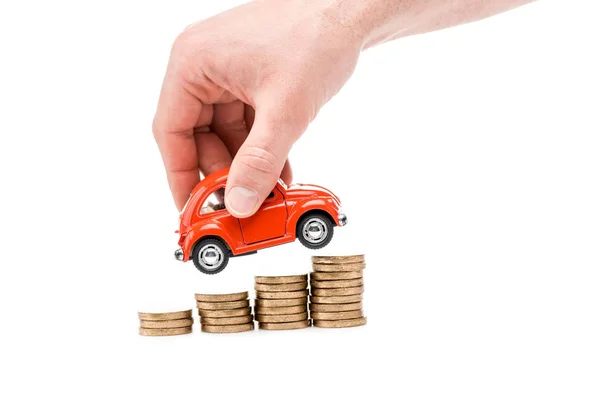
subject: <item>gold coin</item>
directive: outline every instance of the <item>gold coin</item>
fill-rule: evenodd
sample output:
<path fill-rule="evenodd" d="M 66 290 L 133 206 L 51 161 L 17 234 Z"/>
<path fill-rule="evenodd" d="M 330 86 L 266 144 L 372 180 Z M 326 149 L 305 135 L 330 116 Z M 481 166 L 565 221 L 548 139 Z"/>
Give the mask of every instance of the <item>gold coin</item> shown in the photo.
<path fill-rule="evenodd" d="M 359 287 L 339 288 L 333 288 L 323 289 L 315 288 L 311 289 L 311 294 L 314 296 L 345 296 L 361 294 L 364 292 L 364 286 L 357 286 Z"/>
<path fill-rule="evenodd" d="M 351 263 L 347 264 L 313 264 L 313 270 L 317 272 L 350 272 L 354 271 L 357 272 L 361 271 L 366 267 L 366 263 Z"/>
<path fill-rule="evenodd" d="M 298 291 L 306 289 L 308 285 L 308 282 L 297 282 L 299 283 L 277 284 L 267 284 L 255 283 L 255 290 L 258 291 L 275 292 L 279 292 L 286 291 L 284 292 L 293 291 Z"/>
<path fill-rule="evenodd" d="M 149 328 L 145 328 L 139 327 L 139 334 L 143 336 L 168 336 L 177 335 L 188 334 L 192 332 L 192 328 L 190 325 L 189 327 L 169 328 L 161 328 L 155 329 Z"/>
<path fill-rule="evenodd" d="M 307 274 L 302 275 L 280 276 L 255 276 L 255 283 L 266 284 L 285 284 L 292 283 L 307 282 Z"/>
<path fill-rule="evenodd" d="M 315 264 L 330 264 L 359 263 L 363 263 L 365 260 L 364 255 L 350 255 L 348 256 L 312 256 L 312 262 Z"/>
<path fill-rule="evenodd" d="M 198 314 L 202 317 L 215 318 L 222 318 L 243 316 L 251 314 L 251 307 L 246 307 L 244 308 L 235 309 L 227 310 L 198 310 Z"/>
<path fill-rule="evenodd" d="M 354 303 L 362 301 L 362 293 L 357 295 L 341 296 L 333 296 L 329 297 L 325 296 L 311 296 L 310 299 L 311 303 L 324 304 L 343 304 Z"/>
<path fill-rule="evenodd" d="M 248 331 L 252 331 L 254 328 L 254 322 L 236 325 L 201 325 L 201 331 L 208 333 L 235 333 Z"/>
<path fill-rule="evenodd" d="M 245 316 L 230 317 L 218 318 L 202 317 L 200 321 L 202 325 L 237 325 L 252 322 L 254 317 L 251 315 L 243 315 Z"/>
<path fill-rule="evenodd" d="M 261 322 L 272 323 L 276 323 L 293 322 L 306 320 L 308 319 L 308 315 L 307 311 L 302 313 L 295 314 L 273 315 L 261 315 L 257 314 L 255 317 L 256 321 Z"/>
<path fill-rule="evenodd" d="M 333 321 L 325 320 L 313 320 L 313 326 L 317 327 L 326 328 L 338 328 L 353 327 L 358 326 L 365 325 L 367 321 L 366 317 L 361 318 L 352 319 L 344 320 L 337 320 Z"/>
<path fill-rule="evenodd" d="M 278 323 L 269 323 L 259 322 L 258 327 L 264 330 L 287 330 L 300 329 L 305 328 L 310 326 L 310 320 L 303 321 L 290 322 Z"/>
<path fill-rule="evenodd" d="M 309 304 L 309 308 L 311 312 L 338 312 L 358 310 L 362 309 L 362 302 L 355 302 L 357 303 L 341 304 Z"/>
<path fill-rule="evenodd" d="M 310 282 L 311 288 L 318 288 L 322 289 L 329 288 L 338 288 L 357 287 L 363 285 L 363 281 L 362 277 L 357 279 L 342 280 L 322 281 L 317 281 L 311 280 Z"/>
<path fill-rule="evenodd" d="M 363 317 L 363 310 L 353 310 L 355 311 L 331 312 L 311 312 L 311 318 L 314 320 L 343 320 L 354 319 Z"/>
<path fill-rule="evenodd" d="M 329 280 L 346 280 L 362 278 L 363 276 L 362 272 L 314 272 L 310 274 L 312 280 L 320 281 Z"/>
<path fill-rule="evenodd" d="M 195 294 L 196 301 L 205 302 L 221 302 L 238 301 L 248 299 L 248 291 L 244 292 L 235 293 L 227 294 Z"/>
<path fill-rule="evenodd" d="M 218 302 L 197 302 L 197 308 L 204 310 L 226 310 L 242 308 L 249 306 L 249 300 L 238 300 L 240 301 Z"/>
<path fill-rule="evenodd" d="M 140 320 L 140 327 L 145 328 L 149 328 L 153 329 L 160 328 L 174 328 L 187 327 L 192 326 L 194 322 L 192 318 L 185 318 L 187 319 L 170 320 L 152 321 L 144 320 Z"/>
<path fill-rule="evenodd" d="M 309 294 L 308 290 L 304 289 L 304 290 L 284 292 L 274 292 L 256 291 L 256 297 L 260 299 L 283 299 L 300 298 L 308 296 Z"/>
<path fill-rule="evenodd" d="M 294 314 L 305 312 L 307 311 L 307 305 L 305 304 L 303 305 L 292 306 L 286 307 L 255 307 L 255 314 L 268 315 Z"/>
<path fill-rule="evenodd" d="M 156 313 L 138 312 L 139 320 L 149 320 L 153 321 L 182 319 L 191 318 L 192 316 L 192 309 L 188 310 L 182 311 L 163 313 Z"/>
<path fill-rule="evenodd" d="M 277 307 L 292 306 L 305 304 L 309 301 L 307 297 L 301 297 L 303 298 L 285 299 L 255 299 L 255 306 L 262 307 Z"/>

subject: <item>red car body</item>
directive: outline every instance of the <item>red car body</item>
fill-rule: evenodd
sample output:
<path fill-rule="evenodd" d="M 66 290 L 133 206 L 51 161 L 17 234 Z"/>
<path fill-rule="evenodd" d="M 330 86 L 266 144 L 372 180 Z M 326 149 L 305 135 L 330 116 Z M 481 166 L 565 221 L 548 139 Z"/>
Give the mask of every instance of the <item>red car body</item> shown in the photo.
<path fill-rule="evenodd" d="M 345 225 L 346 217 L 341 211 L 340 199 L 327 189 L 318 186 L 297 184 L 287 187 L 280 180 L 271 193 L 253 216 L 241 219 L 234 217 L 224 208 L 223 196 L 229 170 L 228 168 L 208 176 L 197 185 L 192 192 L 189 199 L 180 216 L 179 243 L 180 248 L 176 253 L 176 258 L 184 262 L 193 257 L 194 247 L 205 239 L 216 239 L 225 244 L 230 256 L 237 256 L 273 246 L 295 241 L 299 234 L 298 223 L 306 220 L 307 216 L 315 216 L 317 221 L 328 220 L 332 227 Z M 320 248 L 329 243 L 330 238 L 321 246 L 315 247 L 300 241 L 306 246 L 312 248 Z M 209 197 L 218 199 L 218 205 L 210 204 Z"/>

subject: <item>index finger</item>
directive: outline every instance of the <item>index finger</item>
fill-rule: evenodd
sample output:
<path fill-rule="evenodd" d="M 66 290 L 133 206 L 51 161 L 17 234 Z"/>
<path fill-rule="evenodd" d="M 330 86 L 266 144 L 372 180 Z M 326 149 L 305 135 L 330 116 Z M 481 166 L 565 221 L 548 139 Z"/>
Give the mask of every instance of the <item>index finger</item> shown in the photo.
<path fill-rule="evenodd" d="M 200 180 L 198 164 L 197 149 L 194 136 L 194 128 L 201 114 L 203 105 L 200 100 L 185 89 L 180 79 L 169 68 L 164 80 L 153 125 L 153 133 L 159 148 L 166 171 L 169 185 L 178 210 L 182 210 L 193 188 Z"/>

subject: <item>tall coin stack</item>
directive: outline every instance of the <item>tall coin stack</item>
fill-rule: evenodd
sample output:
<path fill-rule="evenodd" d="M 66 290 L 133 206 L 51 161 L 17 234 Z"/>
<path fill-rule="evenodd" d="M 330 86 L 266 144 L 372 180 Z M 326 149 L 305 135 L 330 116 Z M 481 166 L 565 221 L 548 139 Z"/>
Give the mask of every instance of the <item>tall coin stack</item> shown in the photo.
<path fill-rule="evenodd" d="M 325 328 L 340 328 L 366 325 L 366 318 L 363 314 L 362 307 L 362 298 L 364 289 L 363 282 L 363 270 L 365 266 L 364 255 L 355 255 L 351 256 L 312 256 L 313 271 L 311 275 L 311 285 L 310 308 L 313 326 Z"/>
<path fill-rule="evenodd" d="M 248 291 L 244 292 L 228 294 L 195 294 L 196 301 L 201 325 L 201 331 L 209 333 L 234 333 L 254 330 L 254 324 L 248 297 Z"/>
<path fill-rule="evenodd" d="M 164 313 L 154 313 L 138 312 L 140 323 L 139 334 L 143 336 L 168 336 L 192 333 L 193 318 L 192 320 L 192 310 L 181 311 Z"/>
<path fill-rule="evenodd" d="M 286 330 L 306 328 L 310 325 L 307 308 L 308 298 L 308 283 L 307 274 L 302 275 L 286 276 L 259 276 L 255 277 L 255 288 L 256 292 L 255 309 L 255 316 L 259 329 L 270 330 Z"/>

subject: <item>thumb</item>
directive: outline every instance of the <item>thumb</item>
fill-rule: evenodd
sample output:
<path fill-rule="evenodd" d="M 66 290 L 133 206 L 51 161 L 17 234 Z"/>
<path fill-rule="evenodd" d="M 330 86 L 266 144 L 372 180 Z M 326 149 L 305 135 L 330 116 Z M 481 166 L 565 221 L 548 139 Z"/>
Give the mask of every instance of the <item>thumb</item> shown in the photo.
<path fill-rule="evenodd" d="M 225 196 L 225 203 L 228 210 L 234 217 L 243 218 L 253 215 L 273 189 L 281 173 L 290 150 L 294 143 L 306 129 L 307 124 L 291 118 L 277 109 L 269 111 L 257 108 L 254 123 L 248 137 L 235 156 L 229 172 Z"/>

